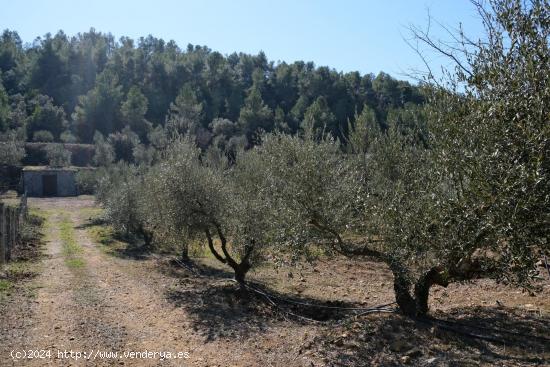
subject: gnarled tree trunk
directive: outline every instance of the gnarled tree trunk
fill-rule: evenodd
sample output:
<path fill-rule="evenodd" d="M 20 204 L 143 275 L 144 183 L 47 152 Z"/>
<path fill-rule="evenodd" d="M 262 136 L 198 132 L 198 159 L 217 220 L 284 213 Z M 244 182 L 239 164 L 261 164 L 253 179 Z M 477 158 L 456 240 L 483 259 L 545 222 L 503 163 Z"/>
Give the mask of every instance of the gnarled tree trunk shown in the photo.
<path fill-rule="evenodd" d="M 235 280 L 242 286 L 244 286 L 245 282 L 245 278 L 248 271 L 250 270 L 251 266 L 248 262 L 249 261 L 244 261 L 238 264 L 236 263 L 230 266 L 233 268 L 235 276 Z"/>
<path fill-rule="evenodd" d="M 318 219 L 314 219 L 310 223 L 320 230 L 334 237 L 333 249 L 347 257 L 365 256 L 375 258 L 387 264 L 394 275 L 394 290 L 396 301 L 402 313 L 410 317 L 424 316 L 428 311 L 429 290 L 435 284 L 446 287 L 448 284 L 448 280 L 444 275 L 442 267 L 437 266 L 430 269 L 418 279 L 414 285 L 414 291 L 411 292 L 413 285 L 412 281 L 408 278 L 406 269 L 403 264 L 396 259 L 382 252 L 370 247 L 368 243 L 363 246 L 352 246 L 344 241 L 338 232 L 326 224 L 321 223 Z"/>
<path fill-rule="evenodd" d="M 436 284 L 446 287 L 448 285 L 448 281 L 444 275 L 442 268 L 437 266 L 430 269 L 419 278 L 414 285 L 414 295 L 411 293 L 412 283 L 406 276 L 403 268 L 395 262 L 389 266 L 394 276 L 394 290 L 397 304 L 402 312 L 406 315 L 412 317 L 418 317 L 425 316 L 428 311 L 429 292 L 432 286 Z"/>
<path fill-rule="evenodd" d="M 234 272 L 234 279 L 238 282 L 242 289 L 245 289 L 245 279 L 247 272 L 251 269 L 250 258 L 254 248 L 254 245 L 247 246 L 245 250 L 245 254 L 240 262 L 237 262 L 229 253 L 227 246 L 227 241 L 219 225 L 218 224 L 214 224 L 221 243 L 221 248 L 223 255 L 221 254 L 215 249 L 212 236 L 209 229 L 205 229 L 205 234 L 207 238 L 208 244 L 210 250 L 217 260 L 230 266 Z"/>

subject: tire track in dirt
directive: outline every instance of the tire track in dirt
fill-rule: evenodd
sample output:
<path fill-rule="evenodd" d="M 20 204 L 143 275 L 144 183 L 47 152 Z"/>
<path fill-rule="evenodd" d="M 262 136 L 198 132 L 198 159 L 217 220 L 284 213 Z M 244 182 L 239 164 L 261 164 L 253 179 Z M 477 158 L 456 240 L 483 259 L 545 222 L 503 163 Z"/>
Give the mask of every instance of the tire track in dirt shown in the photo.
<path fill-rule="evenodd" d="M 204 338 L 193 332 L 192 323 L 182 308 L 177 307 L 166 299 L 166 290 L 176 285 L 177 279 L 164 277 L 153 268 L 150 262 L 131 259 L 123 259 L 104 254 L 91 239 L 83 226 L 85 219 L 81 213 L 73 212 L 72 217 L 75 224 L 78 241 L 84 249 L 84 256 L 90 276 L 95 279 L 108 309 L 104 317 L 112 322 L 116 321 L 123 326 L 126 333 L 126 343 L 123 350 L 140 352 L 145 351 L 179 353 L 189 352 L 189 359 L 160 360 L 158 357 L 153 359 L 124 359 L 125 365 L 154 366 L 240 366 L 239 359 L 243 356 L 234 354 L 235 348 L 228 345 L 223 348 L 213 344 L 205 343 Z M 249 359 L 255 357 L 250 352 Z"/>
<path fill-rule="evenodd" d="M 63 253 L 63 242 L 60 237 L 60 224 L 68 216 L 64 201 L 43 199 L 35 200 L 32 204 L 46 211 L 48 215 L 46 230 L 47 243 L 45 252 L 47 256 L 43 264 L 43 272 L 37 277 L 36 281 L 39 287 L 32 309 L 31 323 L 25 332 L 25 345 L 13 345 L 14 349 L 27 350 L 47 350 L 51 351 L 51 357 L 46 359 L 35 358 L 10 361 L 12 365 L 35 366 L 42 366 L 46 364 L 51 364 L 63 366 L 78 365 L 85 365 L 89 362 L 63 358 L 58 352 L 91 350 L 102 345 L 120 345 L 124 337 L 124 329 L 107 322 L 102 317 L 106 306 L 102 301 L 102 296 L 96 290 L 94 279 L 90 279 L 86 268 L 78 269 L 71 269 L 66 265 Z M 88 364 L 91 365 L 102 365 L 100 363 Z"/>
<path fill-rule="evenodd" d="M 94 280 L 96 295 L 101 298 L 104 305 L 102 320 L 111 324 L 115 324 L 123 329 L 126 337 L 124 345 L 103 345 L 103 351 L 136 352 L 150 351 L 155 352 L 189 352 L 186 340 L 182 336 L 181 330 L 173 330 L 184 325 L 178 325 L 181 318 L 181 311 L 162 303 L 162 299 L 153 288 L 160 288 L 158 284 L 151 286 L 150 282 L 142 278 L 148 275 L 132 268 L 137 264 L 103 254 L 91 240 L 85 228 L 81 228 L 83 222 L 81 213 L 76 212 L 71 215 L 76 228 L 76 236 L 84 251 L 82 256 L 85 260 L 89 278 Z M 157 357 L 149 359 L 138 358 L 120 360 L 126 365 L 152 366 L 160 364 L 161 360 Z M 162 361 L 162 365 L 182 366 L 182 360 L 173 361 Z"/>

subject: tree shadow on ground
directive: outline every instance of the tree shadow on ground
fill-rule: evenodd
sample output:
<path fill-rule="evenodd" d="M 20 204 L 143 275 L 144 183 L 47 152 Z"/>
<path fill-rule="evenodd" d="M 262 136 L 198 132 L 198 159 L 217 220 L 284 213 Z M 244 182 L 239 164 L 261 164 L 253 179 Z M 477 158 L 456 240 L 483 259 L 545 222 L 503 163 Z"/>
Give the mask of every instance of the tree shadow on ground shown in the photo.
<path fill-rule="evenodd" d="M 331 329 L 316 338 L 314 348 L 317 354 L 335 366 L 363 366 L 367 364 L 390 366 L 400 366 L 406 364 L 418 366 L 467 366 L 488 365 L 511 366 L 542 366 L 550 359 L 550 339 L 547 333 L 550 318 L 539 314 L 531 314 L 516 309 L 476 307 L 455 309 L 449 312 L 439 312 L 429 319 L 417 320 L 408 319 L 398 314 L 368 316 Z"/>
<path fill-rule="evenodd" d="M 179 287 L 167 291 L 167 298 L 176 305 L 185 309 L 192 319 L 192 327 L 196 332 L 205 336 L 208 342 L 220 338 L 248 337 L 278 324 L 289 322 L 302 324 L 307 323 L 318 324 L 340 320 L 357 311 L 347 309 L 343 310 L 338 307 L 353 308 L 358 305 L 344 302 L 328 302 L 316 299 L 280 293 L 262 284 L 251 282 L 247 283 L 248 287 L 244 291 L 232 278 L 233 273 L 197 263 L 183 265 L 173 260 L 166 266 L 162 266 L 164 274 L 181 279 Z"/>
<path fill-rule="evenodd" d="M 139 260 L 145 260 L 149 258 L 153 250 L 151 246 L 146 246 L 143 240 L 137 236 L 127 235 L 113 231 L 106 231 L 93 237 L 95 242 L 102 246 L 102 250 L 112 256 L 124 259 Z M 77 229 L 89 229 L 93 231 L 94 228 L 105 228 L 106 222 L 101 218 L 91 218 L 81 225 L 74 227 Z"/>
<path fill-rule="evenodd" d="M 550 317 L 539 312 L 524 309 L 497 307 L 474 307 L 463 309 L 454 309 L 449 312 L 434 315 L 432 321 L 440 329 L 448 334 L 453 333 L 460 335 L 462 343 L 480 350 L 484 359 L 490 362 L 499 362 L 505 360 L 536 364 L 542 362 L 541 356 L 546 353 L 547 358 L 550 357 L 550 336 L 547 329 L 550 324 Z"/>
<path fill-rule="evenodd" d="M 255 333 L 264 331 L 268 328 L 270 323 L 268 320 L 273 318 L 273 314 L 256 300 L 254 296 L 239 294 L 239 289 L 233 284 L 227 282 L 202 279 L 190 281 L 176 289 L 167 290 L 167 298 L 177 306 L 184 308 L 191 319 L 191 326 L 195 332 L 205 337 L 207 342 L 221 338 L 247 337 Z"/>
<path fill-rule="evenodd" d="M 98 226 L 106 225 L 108 224 L 106 220 L 104 218 L 100 217 L 91 217 L 86 220 L 86 221 L 79 225 L 74 228 L 79 229 L 86 229 L 91 227 Z"/>
<path fill-rule="evenodd" d="M 110 247 L 107 251 L 110 255 L 123 259 L 138 260 L 145 260 L 149 259 L 152 253 L 151 247 L 147 246 L 142 242 L 126 242 L 126 246 L 123 247 L 115 246 Z"/>

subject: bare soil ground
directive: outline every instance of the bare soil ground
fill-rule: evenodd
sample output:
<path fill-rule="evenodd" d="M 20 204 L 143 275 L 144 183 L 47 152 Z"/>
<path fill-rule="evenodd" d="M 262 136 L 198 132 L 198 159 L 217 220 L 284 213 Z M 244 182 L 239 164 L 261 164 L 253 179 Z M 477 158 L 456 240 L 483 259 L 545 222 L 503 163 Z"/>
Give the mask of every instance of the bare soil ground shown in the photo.
<path fill-rule="evenodd" d="M 0 366 L 108 366 L 119 365 L 142 366 L 425 366 L 548 366 L 550 362 L 550 280 L 544 272 L 543 291 L 532 296 L 518 289 L 483 280 L 433 289 L 430 306 L 435 320 L 411 321 L 395 313 L 362 313 L 361 309 L 393 302 L 392 277 L 383 265 L 375 262 L 356 262 L 346 259 L 275 267 L 268 264 L 252 271 L 250 278 L 259 289 L 268 292 L 270 299 L 255 292 L 244 296 L 229 279 L 231 274 L 209 257 L 195 259 L 191 269 L 168 256 L 152 255 L 120 243 L 107 252 L 104 245 L 95 243 L 90 231 L 94 224 L 88 220 L 94 210 L 93 197 L 32 199 L 28 203 L 47 213 L 45 256 L 41 262 L 39 276 L 21 283 L 0 304 Z M 187 353 L 189 358 L 132 358 L 122 355 L 123 351 Z M 11 351 L 50 350 L 51 358 L 12 359 Z M 69 256 L 66 249 L 67 236 L 74 238 L 79 249 Z M 80 360 L 61 356 L 58 352 L 82 352 Z M 99 352 L 119 352 L 116 357 L 95 354 Z M 358 308 L 354 311 L 332 307 Z M 319 305 L 312 308 L 302 303 Z"/>

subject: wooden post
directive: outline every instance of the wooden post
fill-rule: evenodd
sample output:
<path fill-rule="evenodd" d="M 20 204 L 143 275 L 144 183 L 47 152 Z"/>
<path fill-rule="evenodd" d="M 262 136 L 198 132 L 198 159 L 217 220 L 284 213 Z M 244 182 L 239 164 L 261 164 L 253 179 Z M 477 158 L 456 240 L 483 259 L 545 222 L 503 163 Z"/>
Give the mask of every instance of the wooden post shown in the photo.
<path fill-rule="evenodd" d="M 20 230 L 22 222 L 24 219 L 24 214 L 25 208 L 19 207 L 15 208 L 8 206 L 3 203 L 0 203 L 0 265 L 9 262 L 12 257 L 12 252 L 20 240 Z"/>
<path fill-rule="evenodd" d="M 19 208 L 20 212 L 20 217 L 24 220 L 28 219 L 27 218 L 28 210 L 27 199 L 26 190 L 21 197 L 20 202 Z"/>
<path fill-rule="evenodd" d="M 19 245 L 20 241 L 20 236 L 21 238 L 20 231 L 22 218 L 22 214 L 21 207 L 17 207 L 15 210 L 14 219 L 15 224 L 15 228 L 14 233 L 15 233 L 14 238 L 14 246 Z"/>
<path fill-rule="evenodd" d="M 5 260 L 6 262 L 10 261 L 11 257 L 11 249 L 13 238 L 13 228 L 12 209 L 8 205 L 5 210 L 5 214 L 6 221 L 5 219 L 6 227 L 5 225 L 6 239 Z"/>
<path fill-rule="evenodd" d="M 18 211 L 17 209 L 12 207 L 11 210 L 11 223 L 10 227 L 11 231 L 11 244 L 9 248 L 7 261 L 10 261 L 12 257 L 12 253 L 15 247 L 16 247 L 18 234 Z"/>
<path fill-rule="evenodd" d="M 6 248 L 7 244 L 6 229 L 6 214 L 5 205 L 2 203 L 0 203 L 0 265 L 5 263 L 6 261 Z"/>

